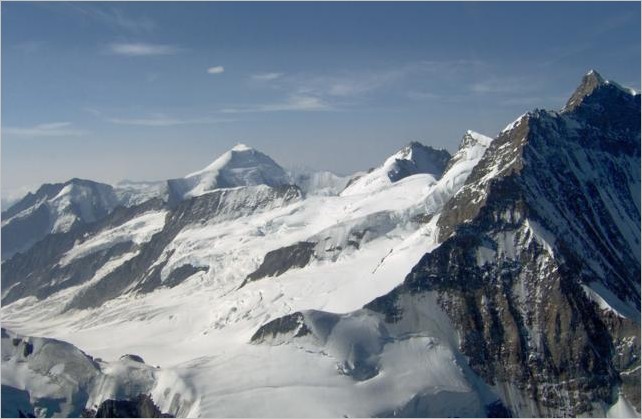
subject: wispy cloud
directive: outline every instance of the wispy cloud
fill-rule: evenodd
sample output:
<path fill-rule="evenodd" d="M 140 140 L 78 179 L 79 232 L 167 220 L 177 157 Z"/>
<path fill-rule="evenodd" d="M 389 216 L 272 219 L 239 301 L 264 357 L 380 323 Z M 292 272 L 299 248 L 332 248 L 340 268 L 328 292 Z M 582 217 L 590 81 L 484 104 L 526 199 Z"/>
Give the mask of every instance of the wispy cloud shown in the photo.
<path fill-rule="evenodd" d="M 639 16 L 637 19 L 634 13 L 621 13 L 616 15 L 608 16 L 602 20 L 601 24 L 592 27 L 593 32 L 593 36 L 601 36 L 605 33 L 616 30 L 629 25 L 639 25 Z"/>
<path fill-rule="evenodd" d="M 409 78 L 437 76 L 442 77 L 452 77 L 484 67 L 486 65 L 480 61 L 466 60 L 455 60 L 437 61 L 423 60 L 377 69 L 347 71 L 330 75 L 316 76 L 304 75 L 296 75 L 289 79 L 295 90 L 301 93 L 313 94 L 324 97 L 347 98 L 361 97 L 396 85 Z"/>
<path fill-rule="evenodd" d="M 429 100 L 440 99 L 444 96 L 443 95 L 431 92 L 425 91 L 410 91 L 406 93 L 406 97 L 407 97 L 414 100 Z"/>
<path fill-rule="evenodd" d="M 357 104 L 361 105 L 370 96 L 388 90 L 393 93 L 410 78 L 442 77 L 446 74 L 453 77 L 482 68 L 486 65 L 480 61 L 464 60 L 440 61 L 429 61 L 425 60 L 372 69 L 341 71 L 327 74 L 303 73 L 283 73 L 275 72 L 254 74 L 249 77 L 254 81 L 275 81 L 268 86 L 282 93 L 283 99 L 267 103 L 228 107 L 221 111 L 226 113 L 291 111 L 313 111 L 340 110 Z"/>
<path fill-rule="evenodd" d="M 43 41 L 24 41 L 26 42 L 21 42 L 13 45 L 12 44 L 10 48 L 17 51 L 21 52 L 25 54 L 32 54 L 40 51 L 45 44 Z"/>
<path fill-rule="evenodd" d="M 181 48 L 174 45 L 166 44 L 156 44 L 139 42 L 137 43 L 115 43 L 109 45 L 109 51 L 115 54 L 129 56 L 148 56 L 169 55 L 173 55 L 181 52 Z"/>
<path fill-rule="evenodd" d="M 1 130 L 6 135 L 22 137 L 56 137 L 79 136 L 85 134 L 84 131 L 73 128 L 72 123 L 68 122 L 55 122 L 51 123 L 40 124 L 28 127 L 6 127 Z"/>
<path fill-rule="evenodd" d="M 225 70 L 223 66 L 219 65 L 217 66 L 210 67 L 207 69 L 207 73 L 210 74 L 222 74 Z"/>
<path fill-rule="evenodd" d="M 552 95 L 548 95 L 544 96 L 530 96 L 516 97 L 499 100 L 497 103 L 502 106 L 514 106 L 535 107 L 548 108 L 557 105 L 563 106 L 568 99 L 568 96 Z"/>
<path fill-rule="evenodd" d="M 329 110 L 330 106 L 321 99 L 317 97 L 309 96 L 291 96 L 287 101 L 280 103 L 268 104 L 261 106 L 261 111 L 310 111 Z"/>
<path fill-rule="evenodd" d="M 395 70 L 385 70 L 381 71 L 345 72 L 340 74 L 319 76 L 302 74 L 293 76 L 283 82 L 288 83 L 290 88 L 295 92 L 299 94 L 310 94 L 318 96 L 331 97 L 351 97 L 362 96 L 379 89 L 403 77 L 403 72 Z"/>
<path fill-rule="evenodd" d="M 224 113 L 240 113 L 263 112 L 299 111 L 323 111 L 332 110 L 331 106 L 320 98 L 312 96 L 300 95 L 294 95 L 289 97 L 285 100 L 280 102 L 267 103 L 256 105 L 239 107 L 227 108 L 220 111 Z"/>
<path fill-rule="evenodd" d="M 9 208 L 14 204 L 21 199 L 30 192 L 35 192 L 40 185 L 35 184 L 18 187 L 10 188 L 2 187 L 2 193 L 0 197 L 0 205 L 3 211 Z"/>
<path fill-rule="evenodd" d="M 133 33 L 149 33 L 154 31 L 158 27 L 155 21 L 146 16 L 133 16 L 127 15 L 117 8 L 113 7 L 106 7 L 100 6 L 96 3 L 68 2 L 67 5 L 77 12 L 81 14 L 88 19 L 111 28 L 116 32 L 125 31 Z"/>
<path fill-rule="evenodd" d="M 267 73 L 263 73 L 255 74 L 251 76 L 251 79 L 257 81 L 270 81 L 275 80 L 280 78 L 284 75 L 283 73 L 275 72 L 271 72 Z"/>
<path fill-rule="evenodd" d="M 520 77 L 511 77 L 491 76 L 483 80 L 478 81 L 470 85 L 470 92 L 477 94 L 519 94 L 536 91 L 541 87 L 541 81 L 532 78 Z"/>
<path fill-rule="evenodd" d="M 151 114 L 143 117 L 131 118 L 107 117 L 103 117 L 103 119 L 111 123 L 119 125 L 139 126 L 150 127 L 166 127 L 184 125 L 192 125 L 215 124 L 233 122 L 236 120 L 229 118 L 218 118 L 207 116 L 188 118 L 175 117 L 162 114 Z M 101 117 L 103 115 L 96 111 L 91 112 Z"/>

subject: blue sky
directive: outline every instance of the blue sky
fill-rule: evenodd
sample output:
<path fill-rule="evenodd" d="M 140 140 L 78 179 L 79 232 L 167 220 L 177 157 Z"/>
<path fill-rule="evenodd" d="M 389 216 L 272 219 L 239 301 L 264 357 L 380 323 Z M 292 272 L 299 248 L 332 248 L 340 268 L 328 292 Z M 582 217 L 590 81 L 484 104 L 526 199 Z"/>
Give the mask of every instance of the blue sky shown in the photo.
<path fill-rule="evenodd" d="M 40 184 L 79 177 L 114 183 L 120 179 L 155 180 L 181 176 L 203 167 L 239 141 L 265 152 L 286 168 L 297 165 L 348 173 L 374 166 L 412 139 L 454 151 L 467 128 L 492 136 L 525 111 L 535 108 L 560 109 L 585 72 L 594 67 L 606 78 L 640 89 L 640 4 L 636 2 L 501 3 L 371 2 L 346 3 L 90 2 L 2 2 L 2 185 L 5 195 Z"/>

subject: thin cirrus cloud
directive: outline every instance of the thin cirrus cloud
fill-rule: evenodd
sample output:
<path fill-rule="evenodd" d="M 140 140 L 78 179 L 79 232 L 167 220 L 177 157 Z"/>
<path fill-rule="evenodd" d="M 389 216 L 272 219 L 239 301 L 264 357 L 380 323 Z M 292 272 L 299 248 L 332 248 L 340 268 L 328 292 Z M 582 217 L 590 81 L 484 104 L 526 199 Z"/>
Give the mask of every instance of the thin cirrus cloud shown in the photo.
<path fill-rule="evenodd" d="M 209 74 L 221 74 L 225 71 L 224 67 L 219 65 L 219 66 L 208 67 L 207 72 Z"/>
<path fill-rule="evenodd" d="M 435 61 L 422 60 L 422 61 L 411 62 L 392 67 L 348 72 L 327 76 L 316 77 L 302 82 L 310 91 L 321 92 L 329 96 L 344 97 L 362 96 L 391 86 L 400 83 L 409 78 L 415 78 L 438 77 L 445 74 L 447 78 L 468 73 L 485 65 L 479 61 L 465 60 L 457 60 Z"/>
<path fill-rule="evenodd" d="M 221 113 L 241 113 L 264 112 L 300 111 L 322 111 L 333 110 L 332 106 L 320 98 L 314 96 L 304 95 L 294 95 L 288 97 L 286 100 L 278 102 L 259 104 L 257 105 L 222 109 Z"/>
<path fill-rule="evenodd" d="M 125 13 L 119 8 L 105 6 L 99 3 L 67 2 L 65 5 L 86 18 L 103 25 L 111 28 L 116 32 L 123 30 L 133 33 L 151 33 L 158 27 L 155 21 L 146 16 L 131 16 Z"/>
<path fill-rule="evenodd" d="M 114 54 L 128 56 L 148 56 L 171 55 L 179 53 L 181 49 L 175 45 L 165 44 L 156 44 L 139 42 L 137 43 L 114 43 L 109 45 L 109 51 Z"/>
<path fill-rule="evenodd" d="M 28 127 L 7 127 L 2 129 L 3 133 L 10 136 L 23 137 L 58 137 L 79 136 L 85 134 L 84 131 L 73 128 L 72 123 L 68 122 L 54 122 L 50 123 L 39 124 Z"/>
<path fill-rule="evenodd" d="M 230 122 L 234 122 L 234 119 L 224 118 L 202 117 L 194 118 L 180 118 L 172 117 L 161 114 L 140 118 L 106 118 L 107 121 L 118 125 L 140 126 L 149 127 L 165 127 L 185 125 L 191 125 L 214 124 Z"/>
<path fill-rule="evenodd" d="M 506 95 L 521 94 L 536 91 L 541 87 L 541 81 L 537 79 L 520 77 L 508 77 L 492 76 L 484 80 L 473 83 L 470 87 L 470 91 L 476 94 L 508 94 Z"/>
<path fill-rule="evenodd" d="M 441 77 L 442 81 L 464 80 L 466 75 L 477 72 L 488 66 L 483 62 L 471 60 L 458 60 L 432 61 L 422 60 L 383 68 L 345 71 L 326 74 L 303 73 L 287 74 L 276 72 L 255 73 L 249 76 L 251 80 L 263 82 L 279 80 L 270 86 L 277 88 L 284 95 L 284 99 L 271 102 L 225 108 L 220 111 L 223 113 L 276 112 L 289 111 L 337 111 L 373 98 L 377 94 L 398 88 L 411 79 L 435 79 Z M 414 94 L 410 92 L 407 97 L 416 100 L 438 99 L 442 96 L 435 92 Z M 475 91 L 490 88 L 485 84 L 474 87 Z M 494 85 L 490 89 L 497 89 Z"/>
<path fill-rule="evenodd" d="M 284 75 L 283 73 L 275 72 L 271 72 L 267 73 L 263 73 L 255 74 L 251 76 L 251 79 L 257 81 L 270 81 L 275 80 L 280 78 Z"/>
<path fill-rule="evenodd" d="M 342 109 L 348 102 L 344 101 L 362 97 L 388 87 L 408 77 L 434 73 L 445 68 L 452 74 L 463 67 L 470 68 L 472 64 L 468 61 L 441 62 L 429 61 L 420 61 L 399 66 L 375 70 L 355 71 L 321 75 L 307 74 L 286 74 L 273 72 L 269 73 L 258 73 L 250 76 L 252 80 L 261 81 L 279 80 L 278 87 L 287 95 L 285 100 L 262 104 L 239 107 L 225 108 L 220 112 L 227 113 L 298 111 L 322 111 Z"/>
<path fill-rule="evenodd" d="M 10 47 L 14 50 L 21 52 L 25 54 L 33 54 L 38 52 L 42 49 L 46 42 L 40 41 L 24 41 L 26 42 L 21 42 L 13 45 Z"/>

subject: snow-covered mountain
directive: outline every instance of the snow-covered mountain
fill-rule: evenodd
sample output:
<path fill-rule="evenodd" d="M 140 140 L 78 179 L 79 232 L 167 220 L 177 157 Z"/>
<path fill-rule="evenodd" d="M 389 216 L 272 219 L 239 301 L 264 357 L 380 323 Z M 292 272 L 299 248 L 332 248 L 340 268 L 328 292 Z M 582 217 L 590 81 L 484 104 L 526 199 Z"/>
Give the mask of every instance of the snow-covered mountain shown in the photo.
<path fill-rule="evenodd" d="M 141 204 L 149 200 L 156 198 L 167 200 L 168 194 L 168 188 L 167 181 L 135 181 L 123 180 L 114 185 L 114 193 L 116 194 L 119 204 L 126 207 L 129 207 Z"/>
<path fill-rule="evenodd" d="M 286 314 L 292 304 L 322 308 L 335 304 L 338 309 L 354 309 L 392 288 L 402 279 L 397 273 L 409 270 L 430 246 L 435 226 L 426 222 L 454 192 L 459 177 L 471 170 L 480 154 L 466 151 L 469 144 L 463 142 L 460 161 L 452 165 L 451 176 L 443 176 L 441 184 L 428 174 L 419 174 L 399 180 L 393 186 L 367 196 L 304 196 L 297 186 L 272 187 L 264 185 L 220 189 L 183 201 L 173 208 L 158 199 L 130 208 L 119 207 L 99 223 L 45 239 L 30 250 L 3 263 L 3 324 L 22 331 L 27 324 L 44 326 L 49 318 L 67 324 L 58 330 L 76 330 L 72 335 L 56 335 L 88 349 L 80 329 L 68 326 L 70 321 L 85 330 L 100 330 L 111 322 L 121 325 L 110 332 L 118 335 L 136 323 L 131 310 L 146 312 L 154 305 L 153 312 L 163 312 L 180 322 L 178 336 L 156 328 L 160 324 L 136 333 L 140 339 L 149 332 L 172 339 L 172 345 L 153 345 L 166 351 L 173 345 L 220 334 L 216 342 L 248 342 L 253 333 L 270 317 Z M 190 351 L 176 348 L 158 358 L 151 356 L 155 363 L 188 361 Z M 296 261 L 288 256 L 288 249 L 307 249 L 302 243 L 313 243 L 313 253 Z M 138 351 L 121 335 L 122 353 Z M 115 360 L 111 345 L 103 345 L 110 353 L 90 351 Z M 31 310 L 25 317 L 27 306 L 49 307 L 45 311 Z M 51 331 L 27 329 L 35 335 L 52 335 Z M 337 268 L 354 280 L 345 282 L 342 275 L 333 274 Z M 215 312 L 210 313 L 209 298 L 218 301 Z M 198 410 L 200 414 L 214 414 L 211 406 Z M 211 359 L 206 361 L 205 370 L 218 367 Z M 240 355 L 255 347 L 242 343 Z M 291 373 L 284 371 L 281 379 L 292 380 Z M 96 314 L 111 309 L 117 307 L 111 314 Z M 442 198 L 435 200 L 428 199 L 434 193 Z M 203 387 L 204 392 L 215 391 L 213 387 Z M 159 295 L 170 291 L 169 300 Z M 353 295 L 358 288 L 362 288 L 357 299 Z M 235 361 L 229 368 L 241 368 Z M 240 410 L 247 403 L 235 404 Z"/>
<path fill-rule="evenodd" d="M 101 220 L 118 206 L 133 207 L 154 199 L 161 199 L 174 207 L 183 200 L 219 189 L 259 185 L 278 186 L 287 185 L 298 180 L 312 193 L 334 193 L 343 180 L 328 172 L 310 174 L 306 177 L 291 179 L 282 168 L 266 155 L 239 143 L 204 169 L 181 178 L 164 181 L 146 182 L 121 181 L 114 186 L 76 178 L 61 184 L 44 184 L 37 192 L 28 194 L 2 213 L 2 256 L 3 260 L 19 252 L 24 252 L 51 233 L 66 233 L 78 226 Z"/>
<path fill-rule="evenodd" d="M 444 170 L 451 156 L 446 150 L 436 150 L 431 147 L 423 145 L 417 142 L 412 142 L 388 158 L 382 165 L 363 174 L 352 178 L 345 188 L 341 193 L 344 196 L 359 194 L 366 194 L 374 192 L 390 186 L 392 184 L 406 177 L 420 173 L 431 174 L 436 180 L 440 177 Z"/>
<path fill-rule="evenodd" d="M 295 184 L 307 195 L 320 195 L 324 196 L 337 195 L 345 188 L 351 177 L 352 176 L 340 176 L 329 171 L 324 171 L 312 170 L 304 168 L 296 168 L 288 171 L 290 179 L 290 183 Z"/>
<path fill-rule="evenodd" d="M 430 337 L 451 350 L 459 350 L 466 363 L 457 367 L 475 373 L 500 399 L 502 408 L 517 416 L 639 415 L 640 347 L 640 96 L 601 79 L 594 71 L 587 75 L 563 112 L 534 111 L 526 114 L 510 125 L 493 141 L 464 184 L 444 207 L 436 224 L 439 245 L 421 259 L 399 287 L 367 304 L 364 309 L 337 316 L 330 313 L 302 311 L 274 320 L 261 328 L 252 339 L 257 343 L 303 345 L 309 351 L 324 351 L 344 360 L 349 372 L 369 379 L 387 365 L 386 353 L 398 344 L 385 344 L 407 336 Z M 419 396 L 400 408 L 403 416 L 427 413 L 440 400 L 431 394 Z M 358 322 L 357 333 L 343 331 Z M 484 386 L 477 390 L 480 398 L 490 390 Z M 447 320 L 440 320 L 440 313 L 447 313 Z"/>
<path fill-rule="evenodd" d="M 168 181 L 170 201 L 179 201 L 183 199 L 202 195 L 215 189 L 245 186 L 267 185 L 273 187 L 286 185 L 290 182 L 287 173 L 268 156 L 254 149 L 243 144 L 238 144 L 205 168 L 179 179 L 173 179 Z"/>
<path fill-rule="evenodd" d="M 79 179 L 73 179 L 67 182 L 58 184 L 46 184 L 42 186 L 34 193 L 29 193 L 22 199 L 2 213 L 2 260 L 18 252 L 25 250 L 49 234 L 66 232 L 81 224 L 91 223 L 101 219 L 114 209 L 118 201 L 113 189 L 110 185 Z"/>
<path fill-rule="evenodd" d="M 48 236 L 2 263 L 2 326 L 25 335 L 55 337 L 103 359 L 91 377 L 101 377 L 113 368 L 128 372 L 111 382 L 145 375 L 150 367 L 138 365 L 141 374 L 122 369 L 120 357 L 131 352 L 160 367 L 155 376 L 121 397 L 141 406 L 147 396 L 162 412 L 185 416 L 361 416 L 640 416 L 640 96 L 592 72 L 587 74 L 564 110 L 527 112 L 493 139 L 467 130 L 454 156 L 414 143 L 388 158 L 380 167 L 352 181 L 341 194 L 311 192 L 338 185 L 333 178 L 295 182 L 268 157 L 247 147 L 236 147 L 204 170 L 176 182 L 175 199 L 156 198 L 115 208 L 99 220 Z M 61 373 L 24 354 L 23 338 L 3 333 L 2 397 L 3 409 L 43 407 L 53 398 L 63 399 L 64 413 L 97 408 L 115 392 L 93 390 L 85 378 L 65 368 L 62 390 L 42 390 Z M 62 364 L 78 362 L 75 355 L 61 354 Z"/>

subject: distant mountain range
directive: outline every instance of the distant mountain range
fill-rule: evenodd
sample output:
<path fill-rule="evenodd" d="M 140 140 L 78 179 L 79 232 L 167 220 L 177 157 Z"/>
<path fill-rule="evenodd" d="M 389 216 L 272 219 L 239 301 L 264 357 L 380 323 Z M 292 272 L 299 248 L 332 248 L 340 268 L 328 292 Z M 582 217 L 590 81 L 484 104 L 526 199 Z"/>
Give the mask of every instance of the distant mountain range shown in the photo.
<path fill-rule="evenodd" d="M 535 110 L 522 115 L 494 138 L 466 130 L 455 155 L 413 141 L 377 167 L 348 177 L 325 172 L 287 171 L 261 152 L 240 143 L 203 169 L 179 179 L 148 183 L 125 182 L 115 186 L 79 179 L 39 187 L 2 213 L 2 415 L 52 416 L 165 414 L 177 416 L 278 416 L 493 417 L 640 416 L 640 94 L 590 72 L 586 74 L 562 111 Z"/>

